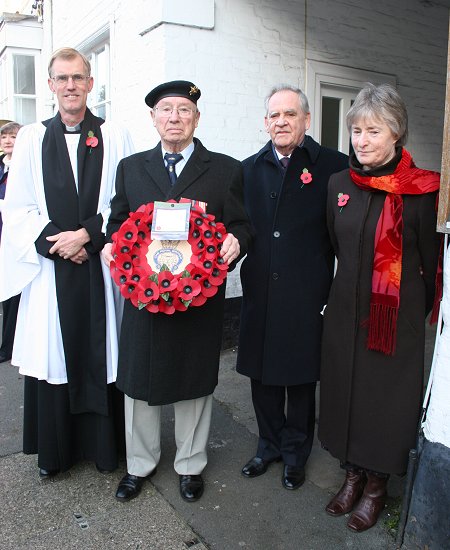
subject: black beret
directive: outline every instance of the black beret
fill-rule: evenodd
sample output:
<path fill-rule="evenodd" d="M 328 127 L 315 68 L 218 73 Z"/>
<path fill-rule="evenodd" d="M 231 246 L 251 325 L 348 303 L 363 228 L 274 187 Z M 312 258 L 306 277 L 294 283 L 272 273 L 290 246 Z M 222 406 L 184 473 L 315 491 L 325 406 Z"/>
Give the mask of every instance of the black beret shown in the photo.
<path fill-rule="evenodd" d="M 167 97 L 184 97 L 196 104 L 201 95 L 200 89 L 191 82 L 187 81 L 178 80 L 161 84 L 149 92 L 145 98 L 145 102 L 151 109 L 161 99 Z"/>

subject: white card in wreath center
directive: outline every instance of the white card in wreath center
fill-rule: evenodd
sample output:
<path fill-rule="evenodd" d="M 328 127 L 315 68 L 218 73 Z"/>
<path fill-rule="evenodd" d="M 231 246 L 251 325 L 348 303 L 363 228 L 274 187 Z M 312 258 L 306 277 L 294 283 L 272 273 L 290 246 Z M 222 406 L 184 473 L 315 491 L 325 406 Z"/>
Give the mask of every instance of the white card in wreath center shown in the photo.
<path fill-rule="evenodd" d="M 151 234 L 151 240 L 187 240 L 189 232 L 190 203 L 173 203 L 154 201 L 154 207 Z"/>

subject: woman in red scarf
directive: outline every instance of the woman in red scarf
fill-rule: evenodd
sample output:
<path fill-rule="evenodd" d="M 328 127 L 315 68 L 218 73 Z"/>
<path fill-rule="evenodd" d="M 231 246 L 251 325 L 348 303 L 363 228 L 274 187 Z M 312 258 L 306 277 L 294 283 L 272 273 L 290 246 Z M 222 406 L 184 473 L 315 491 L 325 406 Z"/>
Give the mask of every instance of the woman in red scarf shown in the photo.
<path fill-rule="evenodd" d="M 319 439 L 346 471 L 346 479 L 341 489 L 325 508 L 330 515 L 337 516 L 352 512 L 347 526 L 354 531 L 363 531 L 373 526 L 384 507 L 389 474 L 402 474 L 406 471 L 409 449 L 415 446 L 423 386 L 425 318 L 433 306 L 440 242 L 436 229 L 436 208 L 439 174 L 416 168 L 410 154 L 403 147 L 406 142 L 408 125 L 405 103 L 391 85 L 375 86 L 369 83 L 358 95 L 346 118 L 354 151 L 350 157 L 350 168 L 331 177 L 328 195 L 328 225 L 338 264 L 324 316 L 321 383 Z"/>

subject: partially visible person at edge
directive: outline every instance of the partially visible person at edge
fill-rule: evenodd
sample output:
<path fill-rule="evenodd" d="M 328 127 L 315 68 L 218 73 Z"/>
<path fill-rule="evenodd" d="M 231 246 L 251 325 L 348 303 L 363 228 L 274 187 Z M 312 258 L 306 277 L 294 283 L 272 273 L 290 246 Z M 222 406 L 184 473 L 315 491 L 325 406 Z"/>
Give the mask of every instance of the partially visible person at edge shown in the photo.
<path fill-rule="evenodd" d="M 104 245 L 104 226 L 108 216 L 117 164 L 121 158 L 132 152 L 132 143 L 126 130 L 93 115 L 86 105 L 87 97 L 93 86 L 89 61 L 73 48 L 63 48 L 54 52 L 48 66 L 48 86 L 57 97 L 59 110 L 52 119 L 26 126 L 18 134 L 3 213 L 4 217 L 0 267 L 0 298 L 4 299 L 22 291 L 12 361 L 25 376 L 23 449 L 26 454 L 37 454 L 40 477 L 49 477 L 68 469 L 81 459 L 92 460 L 100 471 L 113 471 L 118 465 L 118 434 L 122 435 L 123 415 L 121 394 L 115 389 L 117 343 L 115 306 L 109 271 L 102 264 L 99 253 Z"/>
<path fill-rule="evenodd" d="M 146 478 L 154 474 L 160 458 L 160 423 L 161 405 L 174 404 L 176 451 L 174 468 L 178 475 L 180 495 L 186 501 L 193 502 L 201 498 L 204 488 L 202 472 L 207 463 L 207 449 L 212 407 L 212 394 L 217 384 L 224 311 L 225 289 L 224 283 L 215 295 L 200 307 L 192 307 L 169 315 L 140 310 L 129 301 L 125 302 L 120 338 L 117 386 L 125 395 L 125 408 L 127 472 L 119 484 L 116 494 L 118 500 L 127 501 L 139 494 Z M 197 103 L 201 93 L 198 87 L 187 81 L 171 81 L 159 85 L 147 94 L 145 101 L 150 108 L 152 121 L 161 139 L 155 148 L 128 157 L 119 164 L 116 182 L 116 194 L 112 202 L 107 234 L 109 240 L 132 211 L 149 202 L 188 199 L 205 202 L 207 212 L 225 225 L 228 234 L 221 247 L 221 257 L 232 267 L 246 252 L 251 233 L 242 198 L 242 168 L 238 161 L 226 155 L 208 151 L 194 135 L 200 119 Z M 110 265 L 112 244 L 107 243 L 103 253 L 104 261 Z"/>
<path fill-rule="evenodd" d="M 264 474 L 271 463 L 282 460 L 284 464 L 281 480 L 283 487 L 290 490 L 299 488 L 305 480 L 305 465 L 312 449 L 315 425 L 315 394 L 320 365 L 320 345 L 322 330 L 322 311 L 327 299 L 332 279 L 334 257 L 326 226 L 326 201 L 328 180 L 332 174 L 348 166 L 348 156 L 322 146 L 305 134 L 310 126 L 310 112 L 307 97 L 296 87 L 281 85 L 272 89 L 266 100 L 265 127 L 271 138 L 260 151 L 243 162 L 245 205 L 256 234 L 241 268 L 243 299 L 238 355 L 237 371 L 251 379 L 252 399 L 259 430 L 259 439 L 255 456 L 242 468 L 242 474 L 249 479 Z"/>
<path fill-rule="evenodd" d="M 8 122 L 0 128 L 0 149 L 4 152 L 0 157 L 0 246 L 1 244 L 2 222 L 2 208 L 5 196 L 10 164 L 17 134 L 22 125 L 15 122 Z M 17 315 L 20 299 L 20 294 L 5 300 L 2 304 L 3 319 L 2 322 L 2 341 L 0 349 L 0 363 L 11 360 L 14 338 Z"/>
<path fill-rule="evenodd" d="M 393 86 L 369 84 L 360 91 L 347 115 L 347 123 L 353 148 L 349 169 L 331 177 L 328 196 L 328 226 L 338 263 L 325 312 L 321 370 L 319 440 L 340 463 L 347 474 L 343 486 L 325 509 L 332 517 L 351 513 L 347 526 L 354 531 L 364 531 L 374 525 L 384 507 L 389 475 L 406 473 L 409 449 L 415 447 L 424 376 L 425 317 L 432 308 L 435 317 L 440 292 L 436 277 L 441 239 L 436 232 L 436 209 L 439 173 L 416 168 L 410 153 L 405 148 L 408 132 L 408 122 L 405 104 Z"/>

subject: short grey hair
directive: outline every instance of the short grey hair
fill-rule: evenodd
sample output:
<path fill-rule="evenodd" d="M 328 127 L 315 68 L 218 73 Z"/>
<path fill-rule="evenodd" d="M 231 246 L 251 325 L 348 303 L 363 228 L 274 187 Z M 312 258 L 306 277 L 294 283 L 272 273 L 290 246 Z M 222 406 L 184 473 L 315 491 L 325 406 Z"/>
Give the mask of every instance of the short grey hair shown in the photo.
<path fill-rule="evenodd" d="M 86 72 L 86 76 L 91 76 L 91 66 L 89 61 L 86 56 L 77 50 L 73 48 L 67 47 L 63 47 L 53 52 L 48 65 L 48 73 L 50 78 L 54 77 L 53 76 L 53 64 L 56 59 L 62 59 L 68 61 L 75 59 L 78 57 L 82 59 Z"/>
<path fill-rule="evenodd" d="M 279 92 L 284 91 L 289 91 L 293 92 L 297 94 L 299 98 L 300 104 L 302 110 L 305 115 L 310 113 L 309 105 L 308 100 L 306 96 L 301 89 L 291 85 L 285 84 L 280 84 L 273 87 L 268 94 L 265 99 L 265 106 L 266 114 L 268 114 L 268 106 L 269 102 L 273 95 Z"/>
<path fill-rule="evenodd" d="M 0 135 L 13 134 L 17 134 L 20 129 L 22 125 L 16 122 L 11 121 L 1 126 L 0 131 Z"/>
<path fill-rule="evenodd" d="M 384 121 L 397 138 L 397 145 L 402 146 L 406 145 L 408 134 L 408 117 L 405 103 L 395 88 L 389 84 L 374 85 L 373 83 L 367 83 L 359 92 L 352 106 L 348 112 L 346 119 L 347 127 L 350 133 L 352 125 L 358 120 L 370 117 Z"/>

